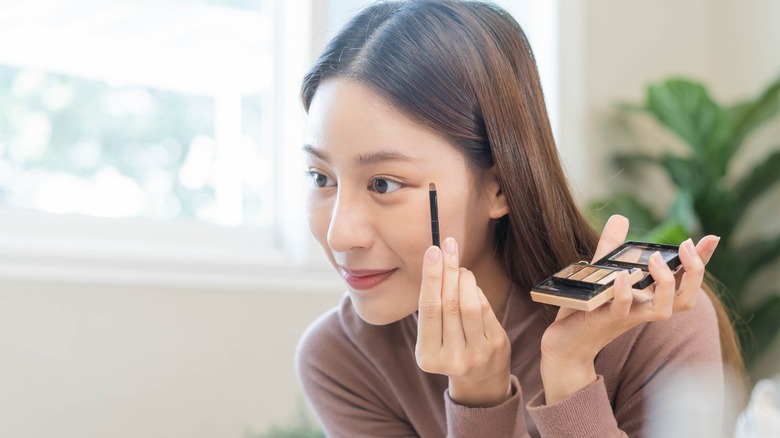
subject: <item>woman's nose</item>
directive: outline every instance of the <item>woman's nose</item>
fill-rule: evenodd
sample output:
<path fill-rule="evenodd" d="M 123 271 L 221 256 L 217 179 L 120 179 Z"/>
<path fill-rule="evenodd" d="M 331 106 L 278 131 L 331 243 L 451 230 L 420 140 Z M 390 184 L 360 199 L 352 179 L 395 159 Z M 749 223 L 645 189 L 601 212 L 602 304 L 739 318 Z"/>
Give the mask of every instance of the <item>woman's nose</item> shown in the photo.
<path fill-rule="evenodd" d="M 346 252 L 354 249 L 370 247 L 372 242 L 372 229 L 369 218 L 369 213 L 365 204 L 356 199 L 343 196 L 338 196 L 333 209 L 327 235 L 327 242 L 332 251 L 337 252 Z"/>

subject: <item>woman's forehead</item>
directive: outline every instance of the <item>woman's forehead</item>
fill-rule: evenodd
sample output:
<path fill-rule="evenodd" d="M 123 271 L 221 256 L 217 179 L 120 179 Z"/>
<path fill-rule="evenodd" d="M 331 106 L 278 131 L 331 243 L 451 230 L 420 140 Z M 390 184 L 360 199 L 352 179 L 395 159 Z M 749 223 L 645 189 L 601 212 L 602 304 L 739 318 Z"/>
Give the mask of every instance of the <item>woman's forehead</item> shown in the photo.
<path fill-rule="evenodd" d="M 383 98 L 369 88 L 353 81 L 339 79 L 325 81 L 317 91 L 310 107 L 307 125 L 307 144 L 303 149 L 313 155 L 325 160 L 337 154 L 341 157 L 349 154 L 356 165 L 369 164 L 381 161 L 411 162 L 428 159 L 444 154 L 457 153 L 456 149 L 440 134 L 427 126 L 416 122 L 391 105 Z"/>

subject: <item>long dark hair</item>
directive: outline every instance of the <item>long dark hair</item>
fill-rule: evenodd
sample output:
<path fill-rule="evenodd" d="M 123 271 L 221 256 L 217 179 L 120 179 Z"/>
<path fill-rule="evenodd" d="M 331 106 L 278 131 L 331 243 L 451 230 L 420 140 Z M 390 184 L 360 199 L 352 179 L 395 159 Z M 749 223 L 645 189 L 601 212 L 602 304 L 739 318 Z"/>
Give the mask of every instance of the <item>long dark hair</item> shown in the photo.
<path fill-rule="evenodd" d="M 307 111 L 319 84 L 330 78 L 353 80 L 371 88 L 411 118 L 440 133 L 461 151 L 474 172 L 483 172 L 495 165 L 498 180 L 509 206 L 509 213 L 498 221 L 496 244 L 512 282 L 522 291 L 529 291 L 532 285 L 568 263 L 592 258 L 599 237 L 577 208 L 568 187 L 553 138 L 533 53 L 521 27 L 507 12 L 492 4 L 473 1 L 419 0 L 379 2 L 361 11 L 331 40 L 303 81 L 301 99 Z M 724 358 L 729 363 L 739 357 L 730 323 L 717 296 L 708 290 L 718 313 Z"/>

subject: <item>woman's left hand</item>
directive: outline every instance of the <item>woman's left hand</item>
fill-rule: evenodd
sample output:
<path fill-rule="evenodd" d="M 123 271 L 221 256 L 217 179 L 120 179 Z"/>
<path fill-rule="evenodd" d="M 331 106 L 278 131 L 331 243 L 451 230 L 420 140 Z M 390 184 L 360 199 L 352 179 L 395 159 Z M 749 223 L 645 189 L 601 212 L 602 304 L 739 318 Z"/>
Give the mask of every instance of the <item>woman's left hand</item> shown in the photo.
<path fill-rule="evenodd" d="M 555 320 L 545 331 L 541 345 L 541 371 L 547 404 L 552 404 L 581 389 L 596 380 L 594 361 L 598 352 L 614 339 L 640 323 L 668 319 L 673 313 L 690 309 L 695 305 L 704 277 L 705 266 L 716 248 L 719 238 L 706 235 L 695 247 L 690 239 L 680 245 L 679 255 L 685 272 L 677 287 L 675 276 L 658 253 L 650 257 L 649 271 L 655 281 L 654 292 L 632 290 L 627 273 L 621 273 L 615 280 L 613 300 L 588 313 L 561 307 Z M 624 243 L 628 230 L 628 220 L 624 217 L 616 215 L 610 218 L 602 233 L 594 258 L 599 259 Z M 645 300 L 635 300 L 635 293 L 651 297 Z"/>

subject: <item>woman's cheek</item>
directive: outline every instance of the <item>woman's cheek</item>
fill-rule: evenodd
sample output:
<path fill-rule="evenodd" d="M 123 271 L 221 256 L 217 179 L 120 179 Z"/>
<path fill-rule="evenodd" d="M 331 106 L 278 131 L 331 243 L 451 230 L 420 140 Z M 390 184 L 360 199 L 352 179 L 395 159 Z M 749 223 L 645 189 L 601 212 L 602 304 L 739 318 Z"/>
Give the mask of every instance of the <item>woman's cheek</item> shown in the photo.
<path fill-rule="evenodd" d="M 396 228 L 400 230 L 399 238 L 404 240 L 403 244 L 404 252 L 406 256 L 408 265 L 412 267 L 413 274 L 421 280 L 422 276 L 422 268 L 423 258 L 426 251 L 433 243 L 431 221 L 427 204 L 423 210 L 417 210 L 423 212 L 415 217 L 407 213 L 400 220 L 402 225 Z M 441 241 L 443 241 L 446 232 L 440 228 Z"/>
<path fill-rule="evenodd" d="M 307 195 L 306 202 L 306 208 L 308 225 L 312 234 L 321 245 L 325 245 L 331 215 L 330 208 L 330 203 L 326 200 L 321 198 L 313 190 Z"/>

